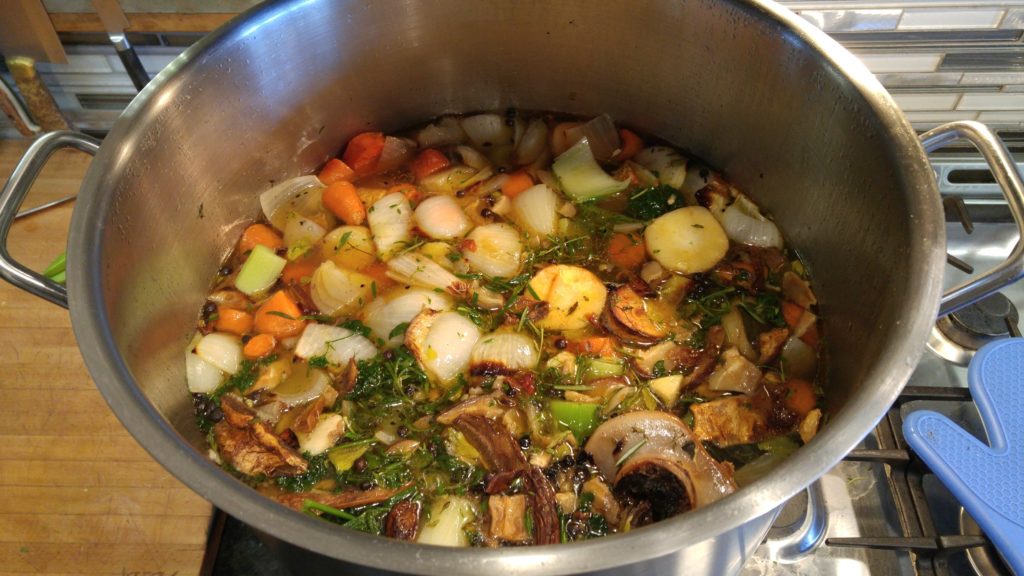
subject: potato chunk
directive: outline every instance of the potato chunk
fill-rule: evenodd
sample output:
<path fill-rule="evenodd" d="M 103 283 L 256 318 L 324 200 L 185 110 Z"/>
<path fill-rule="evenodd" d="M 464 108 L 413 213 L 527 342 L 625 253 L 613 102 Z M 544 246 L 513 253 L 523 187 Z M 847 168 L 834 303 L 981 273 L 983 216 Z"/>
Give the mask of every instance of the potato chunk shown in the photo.
<path fill-rule="evenodd" d="M 571 330 L 585 328 L 592 318 L 598 317 L 604 309 L 608 290 L 598 277 L 584 268 L 568 265 L 553 265 L 540 270 L 530 281 L 530 289 L 542 300 L 549 304 L 549 312 L 547 316 L 536 323 L 539 327 L 549 330 Z"/>
<path fill-rule="evenodd" d="M 667 213 L 654 220 L 645 231 L 645 239 L 647 250 L 652 258 L 668 269 L 685 274 L 704 272 L 711 269 L 725 256 L 729 246 L 729 240 L 721 226 L 707 209 L 699 206 L 691 206 L 678 209 Z"/>

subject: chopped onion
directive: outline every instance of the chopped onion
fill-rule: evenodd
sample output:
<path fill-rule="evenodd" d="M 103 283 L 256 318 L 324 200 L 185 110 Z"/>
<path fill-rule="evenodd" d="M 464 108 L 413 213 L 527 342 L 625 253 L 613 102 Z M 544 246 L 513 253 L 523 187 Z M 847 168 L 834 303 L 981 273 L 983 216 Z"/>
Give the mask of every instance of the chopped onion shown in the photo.
<path fill-rule="evenodd" d="M 511 143 L 514 135 L 512 127 L 508 126 L 502 116 L 492 113 L 486 113 L 467 117 L 462 119 L 461 124 L 462 128 L 471 141 L 479 148 L 488 149 L 492 147 Z"/>
<path fill-rule="evenodd" d="M 751 361 L 746 358 L 735 348 L 728 348 L 721 354 L 722 362 L 708 378 L 708 385 L 711 390 L 722 391 L 729 391 L 750 394 L 755 391 L 762 376 L 762 372 Z"/>
<path fill-rule="evenodd" d="M 274 399 L 292 407 L 303 404 L 315 399 L 325 392 L 331 384 L 331 378 L 326 371 L 316 368 L 292 370 L 289 376 L 283 382 L 273 389 L 272 394 Z"/>
<path fill-rule="evenodd" d="M 454 117 L 444 117 L 420 130 L 416 137 L 419 144 L 422 148 L 428 148 L 444 146 L 463 143 L 466 139 L 466 135 L 461 126 L 459 119 Z"/>
<path fill-rule="evenodd" d="M 461 145 L 456 147 L 456 150 L 462 159 L 463 163 L 476 170 L 481 170 L 490 167 L 491 163 L 487 156 L 484 155 L 474 148 L 467 146 Z"/>
<path fill-rule="evenodd" d="M 260 197 L 260 202 L 264 215 L 271 224 L 278 229 L 284 229 L 291 213 L 307 214 L 313 212 L 319 206 L 321 192 L 325 187 L 315 175 L 306 175 L 287 180 L 262 193 Z"/>
<path fill-rule="evenodd" d="M 312 219 L 299 215 L 288 218 L 284 230 L 283 239 L 286 246 L 289 259 L 294 260 L 307 252 L 322 238 L 326 235 L 326 230 Z"/>
<path fill-rule="evenodd" d="M 193 393 L 204 393 L 208 394 L 217 389 L 224 380 L 226 374 L 215 366 L 204 360 L 195 353 L 190 352 L 186 354 L 186 369 L 187 383 L 189 391 Z"/>
<path fill-rule="evenodd" d="M 371 358 L 377 354 L 376 348 L 370 340 L 357 333 L 342 327 L 311 323 L 306 325 L 295 348 L 295 354 L 299 357 L 305 359 L 324 355 L 329 363 L 336 366 L 346 366 L 350 360 L 363 360 Z"/>
<path fill-rule="evenodd" d="M 478 340 L 472 351 L 470 359 L 470 371 L 473 376 L 481 376 L 509 375 L 522 370 L 533 370 L 539 362 L 540 358 L 539 351 L 534 340 L 523 333 L 506 329 L 502 329 L 491 334 L 485 335 Z"/>
<path fill-rule="evenodd" d="M 407 162 L 411 156 L 413 151 L 416 147 L 416 143 L 410 140 L 391 136 L 387 136 L 377 165 L 375 169 L 376 172 L 383 172 L 397 168 Z"/>
<path fill-rule="evenodd" d="M 723 213 L 721 219 L 722 226 L 730 239 L 738 243 L 761 247 L 770 247 L 783 248 L 783 239 L 781 233 L 776 225 L 762 215 L 757 207 L 744 196 L 740 196 Z"/>
<path fill-rule="evenodd" d="M 426 520 L 423 524 L 416 538 L 417 543 L 441 546 L 458 547 L 465 547 L 469 545 L 467 534 L 467 528 L 470 522 L 476 518 L 476 510 L 472 501 L 465 497 L 455 496 L 443 496 L 434 500 Z"/>
<path fill-rule="evenodd" d="M 520 165 L 529 165 L 538 159 L 544 152 L 547 146 L 548 136 L 548 129 L 546 124 L 541 118 L 533 118 L 529 122 L 520 138 L 516 142 L 515 154 L 514 158 L 516 163 Z"/>
<path fill-rule="evenodd" d="M 787 377 L 792 377 L 804 379 L 813 379 L 816 369 L 817 357 L 814 349 L 795 336 L 791 336 L 782 348 L 781 356 L 781 360 L 783 368 Z"/>
<path fill-rule="evenodd" d="M 331 261 L 324 261 L 312 275 L 310 287 L 313 301 L 322 313 L 332 316 L 338 316 L 351 313 L 371 300 L 374 282 L 372 278 L 357 272 L 340 268 Z"/>
<path fill-rule="evenodd" d="M 674 149 L 663 146 L 653 146 L 641 150 L 634 158 L 636 162 L 651 171 L 656 173 L 660 182 L 678 189 L 683 187 L 687 174 L 686 170 L 687 160 Z"/>
<path fill-rule="evenodd" d="M 413 214 L 411 206 L 407 198 L 400 191 L 385 196 L 373 204 L 369 209 L 367 215 L 367 220 L 381 259 L 387 261 L 397 252 L 403 249 L 411 240 L 411 229 Z"/>
<path fill-rule="evenodd" d="M 610 116 L 605 113 L 587 122 L 571 128 L 566 131 L 566 136 L 569 142 L 577 142 L 586 137 L 594 156 L 598 161 L 605 162 L 610 161 L 621 148 L 621 141 L 618 130 Z"/>
<path fill-rule="evenodd" d="M 733 306 L 729 311 L 721 317 L 721 323 L 725 333 L 725 338 L 728 343 L 736 347 L 739 352 L 748 360 L 755 361 L 758 357 L 758 353 L 756 352 L 748 339 L 742 316 L 737 307 Z"/>
<path fill-rule="evenodd" d="M 408 324 L 424 309 L 439 311 L 450 310 L 453 306 L 453 299 L 446 294 L 420 288 L 410 289 L 402 289 L 399 295 L 389 300 L 382 298 L 377 298 L 363 311 L 362 315 L 364 324 L 371 329 L 372 335 L 390 347 L 398 346 L 402 343 L 405 333 L 391 335 L 400 324 Z"/>
<path fill-rule="evenodd" d="M 472 268 L 488 276 L 509 278 L 515 276 L 521 268 L 524 247 L 518 230 L 511 225 L 504 223 L 494 223 L 475 228 L 466 238 L 472 241 L 474 247 L 462 252 Z"/>
<path fill-rule="evenodd" d="M 554 234 L 557 226 L 559 197 L 546 184 L 538 184 L 522 192 L 512 200 L 513 210 L 517 220 L 527 232 L 544 238 Z"/>
<path fill-rule="evenodd" d="M 242 343 L 237 336 L 225 333 L 215 332 L 203 336 L 196 345 L 195 353 L 203 360 L 220 370 L 229 374 L 235 374 L 239 369 L 243 358 Z"/>
<path fill-rule="evenodd" d="M 441 195 L 430 197 L 420 202 L 415 211 L 414 215 L 417 227 L 430 237 L 435 239 L 444 240 L 461 237 L 471 228 L 472 223 L 461 207 L 452 196 Z"/>
<path fill-rule="evenodd" d="M 433 194 L 453 195 L 457 192 L 489 178 L 493 175 L 493 170 L 489 168 L 477 170 L 468 166 L 458 165 L 436 172 L 419 181 L 420 186 L 426 191 Z"/>
<path fill-rule="evenodd" d="M 577 202 L 587 201 L 617 193 L 627 188 L 630 183 L 626 180 L 618 180 L 607 174 L 598 164 L 591 151 L 589 143 L 585 138 L 577 143 L 556 158 L 552 166 L 552 170 L 560 183 L 563 191 Z"/>
<path fill-rule="evenodd" d="M 387 276 L 401 283 L 432 289 L 442 290 L 452 294 L 461 296 L 466 294 L 466 283 L 451 272 L 432 260 L 420 254 L 410 252 L 395 257 L 387 263 Z"/>
<path fill-rule="evenodd" d="M 479 328 L 469 319 L 456 312 L 436 312 L 432 310 L 424 310 L 414 318 L 407 331 L 405 341 L 407 345 L 428 374 L 441 383 L 450 383 L 466 369 L 474 346 L 481 336 Z"/>

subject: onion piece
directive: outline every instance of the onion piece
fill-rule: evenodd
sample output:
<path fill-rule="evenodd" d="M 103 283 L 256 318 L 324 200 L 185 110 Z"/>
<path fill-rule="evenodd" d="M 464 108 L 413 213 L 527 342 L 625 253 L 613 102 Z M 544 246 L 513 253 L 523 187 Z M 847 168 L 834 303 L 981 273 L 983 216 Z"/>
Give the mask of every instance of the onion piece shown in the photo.
<path fill-rule="evenodd" d="M 441 195 L 430 197 L 420 202 L 415 211 L 414 216 L 417 227 L 431 238 L 445 240 L 461 237 L 472 227 L 472 223 L 461 207 L 452 196 Z"/>
<path fill-rule="evenodd" d="M 307 360 L 312 357 L 325 356 L 328 362 L 335 366 L 346 366 L 350 360 L 363 360 L 371 358 L 376 355 L 377 349 L 370 340 L 360 334 L 342 327 L 311 323 L 306 325 L 296 345 L 295 354 L 299 357 Z"/>
<path fill-rule="evenodd" d="M 442 384 L 448 384 L 466 369 L 473 349 L 481 335 L 479 328 L 469 319 L 456 312 L 436 312 L 432 310 L 424 310 L 413 319 L 406 333 L 405 342 L 426 372 Z"/>
<path fill-rule="evenodd" d="M 243 347 L 239 338 L 235 335 L 219 332 L 215 332 L 203 336 L 196 345 L 195 352 L 201 359 L 216 368 L 229 374 L 234 374 L 239 370 L 243 357 Z"/>
<path fill-rule="evenodd" d="M 520 270 L 522 265 L 524 246 L 518 230 L 511 225 L 504 223 L 494 223 L 475 228 L 467 237 L 476 246 L 472 249 L 463 250 L 464 256 L 473 269 L 488 276 L 510 278 L 516 275 Z"/>
<path fill-rule="evenodd" d="M 646 229 L 644 233 L 647 250 L 651 257 L 670 270 L 684 274 L 690 274 L 709 270 L 725 256 L 729 246 L 729 240 L 721 226 L 708 210 L 699 206 L 690 206 L 669 212 L 655 219 Z"/>
<path fill-rule="evenodd" d="M 634 158 L 637 163 L 657 174 L 660 182 L 678 189 L 683 187 L 687 174 L 686 168 L 687 162 L 686 158 L 673 149 L 665 146 L 653 146 L 641 150 Z"/>
<path fill-rule="evenodd" d="M 756 361 L 758 357 L 758 352 L 753 347 L 748 338 L 741 314 L 737 306 L 732 306 L 728 312 L 721 317 L 721 323 L 725 333 L 726 342 L 733 346 L 747 359 L 752 361 Z"/>
<path fill-rule="evenodd" d="M 514 135 L 512 127 L 508 126 L 502 116 L 492 113 L 487 113 L 462 118 L 461 125 L 463 130 L 476 147 L 488 149 L 492 147 L 511 143 Z"/>
<path fill-rule="evenodd" d="M 708 378 L 707 382 L 711 390 L 720 391 L 729 391 L 750 394 L 755 391 L 762 376 L 762 372 L 751 361 L 746 358 L 735 348 L 728 348 L 719 356 L 722 362 Z"/>
<path fill-rule="evenodd" d="M 415 137 L 417 141 L 422 148 L 431 148 L 456 144 L 460 144 L 466 141 L 466 135 L 461 126 L 459 119 L 455 117 L 444 117 L 420 130 Z"/>
<path fill-rule="evenodd" d="M 793 336 L 788 339 L 782 349 L 781 356 L 781 361 L 787 377 L 792 377 L 804 379 L 812 379 L 815 373 L 817 361 L 817 356 L 815 350 L 797 337 Z"/>
<path fill-rule="evenodd" d="M 486 376 L 511 375 L 522 370 L 533 370 L 539 362 L 540 354 L 534 340 L 523 333 L 514 331 L 510 329 L 502 329 L 493 333 L 482 336 L 477 342 L 472 351 L 470 359 L 470 373 L 475 376 Z"/>
<path fill-rule="evenodd" d="M 299 447 L 302 452 L 314 456 L 324 453 L 338 442 L 345 431 L 347 421 L 342 415 L 335 413 L 319 414 L 317 423 L 311 431 L 304 433 L 296 431 L 295 436 L 299 443 Z"/>
<path fill-rule="evenodd" d="M 465 282 L 434 261 L 418 253 L 407 253 L 395 257 L 387 263 L 387 276 L 401 283 L 432 289 L 442 290 L 457 296 L 462 296 L 466 294 L 467 287 Z"/>
<path fill-rule="evenodd" d="M 560 183 L 563 191 L 578 203 L 614 194 L 623 190 L 629 186 L 629 182 L 625 180 L 618 180 L 607 174 L 598 164 L 593 155 L 587 139 L 583 139 L 556 158 L 552 166 L 552 170 Z"/>
<path fill-rule="evenodd" d="M 283 239 L 287 249 L 287 257 L 293 261 L 307 252 L 326 235 L 326 230 L 311 219 L 297 214 L 288 218 L 284 230 Z"/>
<path fill-rule="evenodd" d="M 318 368 L 292 370 L 287 378 L 272 391 L 272 398 L 283 403 L 288 407 L 292 407 L 303 404 L 315 399 L 325 392 L 331 384 L 331 378 L 327 372 Z"/>
<path fill-rule="evenodd" d="M 441 496 L 434 501 L 429 512 L 428 521 L 424 522 L 416 538 L 416 543 L 454 547 L 465 547 L 470 544 L 466 533 L 469 523 L 476 518 L 476 508 L 472 501 L 465 497 L 457 496 Z"/>
<path fill-rule="evenodd" d="M 386 135 L 383 148 L 375 170 L 377 172 L 383 172 L 395 169 L 406 163 L 410 158 L 413 151 L 417 146 L 415 142 L 404 138 L 389 136 Z"/>
<path fill-rule="evenodd" d="M 314 272 L 311 279 L 310 288 L 311 296 L 318 309 L 324 314 L 336 317 L 353 312 L 371 300 L 374 283 L 373 279 L 358 272 L 344 269 L 339 267 L 331 261 L 324 261 Z"/>
<path fill-rule="evenodd" d="M 301 214 L 311 213 L 319 206 L 321 193 L 325 187 L 315 175 L 308 175 L 289 179 L 260 194 L 260 202 L 263 213 L 269 222 L 277 229 L 284 229 L 290 214 L 294 212 Z"/>
<path fill-rule="evenodd" d="M 381 341 L 385 342 L 387 347 L 395 347 L 402 343 L 404 336 L 404 331 L 399 334 L 392 334 L 399 325 L 410 323 L 421 311 L 428 309 L 439 311 L 450 310 L 454 304 L 452 298 L 446 294 L 420 288 L 400 288 L 399 295 L 389 300 L 382 297 L 374 300 L 362 313 L 363 322 L 370 329 L 373 336 Z"/>
<path fill-rule="evenodd" d="M 325 260 L 330 260 L 340 267 L 352 270 L 361 270 L 376 261 L 376 249 L 373 243 L 370 230 L 363 226 L 351 226 L 345 225 L 334 229 L 323 238 L 321 249 L 321 254 Z"/>
<path fill-rule="evenodd" d="M 721 223 L 728 237 L 735 242 L 760 247 L 768 247 L 783 248 L 782 234 L 774 223 L 763 216 L 755 204 L 741 194 L 721 215 Z"/>
<path fill-rule="evenodd" d="M 529 233 L 545 238 L 556 233 L 559 199 L 556 193 L 544 184 L 538 184 L 522 192 L 512 200 L 513 212 L 518 223 Z"/>
<path fill-rule="evenodd" d="M 486 156 L 474 148 L 467 146 L 461 145 L 456 147 L 456 151 L 460 156 L 464 164 L 476 170 L 481 170 L 490 167 L 491 163 L 487 156 Z"/>
<path fill-rule="evenodd" d="M 493 170 L 489 168 L 479 170 L 466 166 L 458 165 L 436 172 L 419 181 L 419 185 L 428 193 L 435 194 L 453 195 L 457 192 L 489 178 L 493 175 Z"/>
<path fill-rule="evenodd" d="M 211 393 L 219 387 L 225 378 L 225 373 L 215 366 L 204 360 L 199 356 L 192 352 L 186 353 L 186 371 L 187 383 L 189 391 L 193 393 Z"/>
<path fill-rule="evenodd" d="M 386 261 L 403 248 L 411 241 L 411 228 L 413 217 L 413 211 L 407 198 L 400 191 L 385 196 L 373 204 L 369 209 L 367 215 L 368 223 L 381 260 Z"/>
<path fill-rule="evenodd" d="M 577 142 L 586 137 L 594 156 L 598 161 L 605 162 L 610 161 L 621 148 L 621 141 L 618 130 L 610 116 L 605 113 L 584 123 L 566 130 L 566 136 L 569 142 Z"/>
<path fill-rule="evenodd" d="M 515 163 L 522 165 L 529 165 L 538 159 L 544 152 L 546 148 L 548 139 L 548 129 L 546 124 L 541 118 L 532 118 L 527 125 L 522 135 L 516 142 L 514 158 Z"/>

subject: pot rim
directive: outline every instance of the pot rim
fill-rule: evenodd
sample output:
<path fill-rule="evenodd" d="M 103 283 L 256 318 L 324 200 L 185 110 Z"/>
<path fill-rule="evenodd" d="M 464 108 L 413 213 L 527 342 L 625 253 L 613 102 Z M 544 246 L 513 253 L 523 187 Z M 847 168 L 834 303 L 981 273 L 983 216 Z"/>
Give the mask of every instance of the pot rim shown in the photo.
<path fill-rule="evenodd" d="M 306 2 L 299 1 L 255 6 L 180 54 L 134 99 L 117 122 L 86 175 L 70 226 L 68 245 L 68 292 L 72 324 L 85 363 L 110 407 L 139 443 L 160 463 L 186 485 L 227 512 L 260 530 L 293 544 L 330 557 L 385 570 L 478 575 L 482 569 L 511 574 L 557 574 L 613 568 L 662 556 L 736 528 L 754 518 L 772 514 L 786 501 L 830 469 L 870 431 L 895 400 L 917 362 L 938 309 L 941 287 L 945 232 L 936 182 L 917 136 L 887 92 L 863 64 L 823 32 L 771 0 L 734 0 L 740 5 L 786 30 L 850 82 L 897 145 L 907 187 L 917 190 L 909 207 L 919 232 L 910 248 L 910 259 L 930 265 L 909 284 L 910 300 L 928 304 L 913 311 L 910 320 L 889 329 L 898 334 L 898 345 L 884 354 L 881 373 L 883 395 L 853 397 L 840 415 L 809 444 L 769 474 L 730 497 L 703 508 L 631 532 L 573 544 L 495 549 L 454 549 L 420 545 L 349 531 L 283 507 L 225 473 L 175 431 L 135 384 L 129 369 L 121 358 L 109 329 L 100 273 L 104 229 L 94 224 L 103 221 L 110 208 L 111 196 L 101 192 L 103 177 L 127 161 L 137 137 L 132 130 L 160 103 L 159 94 L 210 47 L 249 35 L 255 26 Z"/>

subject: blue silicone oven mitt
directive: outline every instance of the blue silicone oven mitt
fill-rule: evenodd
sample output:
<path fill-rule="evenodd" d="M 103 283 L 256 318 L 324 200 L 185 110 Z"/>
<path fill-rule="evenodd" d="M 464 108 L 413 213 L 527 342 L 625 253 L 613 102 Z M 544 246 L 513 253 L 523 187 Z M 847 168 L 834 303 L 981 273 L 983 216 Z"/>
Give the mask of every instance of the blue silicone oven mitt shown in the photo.
<path fill-rule="evenodd" d="M 1015 574 L 1024 576 L 1024 339 L 1014 338 L 990 343 L 977 352 L 968 369 L 968 385 L 985 427 L 991 445 L 983 443 L 944 416 L 931 411 L 917 411 L 906 417 L 903 428 L 905 437 L 912 448 L 951 491 L 992 541 Z"/>

